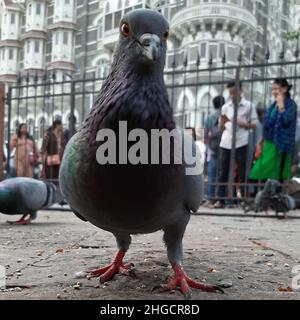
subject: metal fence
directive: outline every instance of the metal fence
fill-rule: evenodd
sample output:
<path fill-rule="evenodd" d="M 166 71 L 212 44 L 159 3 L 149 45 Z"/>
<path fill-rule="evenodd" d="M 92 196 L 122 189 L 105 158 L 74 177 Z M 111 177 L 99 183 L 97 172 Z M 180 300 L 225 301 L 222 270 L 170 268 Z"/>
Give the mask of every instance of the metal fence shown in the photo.
<path fill-rule="evenodd" d="M 280 77 L 285 77 L 293 86 L 292 95 L 297 104 L 300 105 L 300 62 L 297 51 L 294 61 L 286 61 L 283 54 L 278 62 L 269 62 L 270 54 L 266 54 L 265 61 L 258 63 L 254 54 L 252 58 L 252 63 L 242 63 L 242 56 L 235 65 L 227 63 L 225 57 L 215 63 L 211 57 L 207 66 L 201 64 L 199 58 L 193 66 L 186 59 L 182 66 L 177 66 L 175 60 L 171 68 L 165 71 L 165 79 L 176 122 L 179 127 L 196 129 L 197 139 L 200 145 L 204 143 L 204 132 L 208 117 L 215 112 L 212 101 L 215 96 L 221 95 L 228 99 L 228 93 L 226 89 L 228 81 L 234 80 L 238 83 L 242 82 L 245 97 L 251 102 L 255 109 L 258 105 L 265 110 L 272 102 L 271 86 L 274 79 Z M 42 78 L 37 74 L 20 75 L 16 84 L 8 88 L 5 100 L 6 105 L 4 120 L 4 126 L 6 141 L 7 171 L 8 175 L 12 173 L 13 161 L 9 161 L 12 157 L 12 151 L 9 144 L 20 123 L 26 123 L 30 134 L 36 142 L 37 146 L 41 148 L 45 133 L 55 119 L 61 119 L 65 128 L 72 135 L 86 117 L 98 94 L 104 79 L 100 78 L 71 79 L 66 75 L 53 72 L 46 72 Z M 235 199 L 241 197 L 238 191 L 241 186 L 235 179 L 234 172 L 234 154 L 231 158 L 231 175 L 227 185 L 228 191 L 226 199 Z M 220 187 L 218 179 L 212 185 Z M 251 155 L 249 159 L 251 167 L 252 161 Z M 217 193 L 215 189 L 215 199 L 217 199 Z M 299 141 L 299 136 L 297 132 L 297 141 Z M 38 168 L 35 175 L 39 175 Z M 249 186 L 247 180 L 245 186 Z"/>

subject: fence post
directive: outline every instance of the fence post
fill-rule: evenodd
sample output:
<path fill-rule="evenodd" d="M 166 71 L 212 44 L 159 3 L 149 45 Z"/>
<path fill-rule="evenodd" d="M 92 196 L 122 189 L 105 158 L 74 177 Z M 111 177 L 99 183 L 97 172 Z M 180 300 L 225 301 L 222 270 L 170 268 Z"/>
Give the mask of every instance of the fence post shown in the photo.
<path fill-rule="evenodd" d="M 76 83 L 73 79 L 71 82 L 71 91 L 70 115 L 70 119 L 69 126 L 70 136 L 72 137 L 76 132 L 76 127 L 75 110 L 75 83 Z"/>
<path fill-rule="evenodd" d="M 4 155 L 4 148 L 3 150 L 4 142 L 4 109 L 5 99 L 4 101 L 5 95 L 5 85 L 2 83 L 0 83 L 0 181 L 2 181 L 4 177 L 3 173 Z"/>
<path fill-rule="evenodd" d="M 228 195 L 230 199 L 234 199 L 234 184 L 235 186 L 234 175 L 235 160 L 236 154 L 236 141 L 238 113 L 238 109 L 240 104 L 240 97 L 241 93 L 240 86 L 241 85 L 240 78 L 241 67 L 239 63 L 236 72 L 235 86 L 236 88 L 236 96 L 233 102 L 234 104 L 234 114 L 232 132 L 232 145 L 230 161 L 230 174 L 229 183 L 228 188 L 229 186 Z"/>
<path fill-rule="evenodd" d="M 9 87 L 6 100 L 8 111 L 8 119 L 7 138 L 7 143 L 8 141 L 7 150 L 7 174 L 9 177 L 11 171 L 10 164 L 11 152 L 10 148 L 11 130 L 11 109 L 12 101 L 11 103 L 12 93 L 12 89 L 13 88 Z"/>

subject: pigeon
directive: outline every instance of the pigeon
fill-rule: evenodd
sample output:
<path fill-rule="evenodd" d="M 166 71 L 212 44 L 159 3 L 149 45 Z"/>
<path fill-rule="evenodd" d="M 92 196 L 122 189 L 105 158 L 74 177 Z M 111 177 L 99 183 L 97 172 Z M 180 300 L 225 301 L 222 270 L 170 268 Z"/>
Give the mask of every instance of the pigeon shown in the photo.
<path fill-rule="evenodd" d="M 9 222 L 10 224 L 19 225 L 26 225 L 30 224 L 32 220 L 36 219 L 38 210 L 51 207 L 54 203 L 60 203 L 63 199 L 60 190 L 55 184 L 28 178 L 18 177 L 20 178 L 12 178 L 0 182 L 0 212 L 7 215 L 22 215 L 21 219 L 15 222 Z"/>
<path fill-rule="evenodd" d="M 263 190 L 259 191 L 256 196 L 255 198 L 254 205 L 255 211 L 256 213 L 260 212 L 264 212 L 263 211 L 267 213 L 271 206 L 272 197 L 276 194 L 276 190 L 278 189 L 280 185 L 278 181 L 274 180 L 268 180 L 265 184 Z"/>
<path fill-rule="evenodd" d="M 287 217 L 287 212 L 295 209 L 296 205 L 295 201 L 292 197 L 287 194 L 283 193 L 281 185 L 279 181 L 270 179 L 266 182 L 263 190 L 257 193 L 255 200 L 255 212 L 260 212 L 264 211 L 264 212 L 268 213 L 268 210 L 272 210 L 276 213 L 277 217 L 279 213 L 284 213 L 284 217 Z"/>
<path fill-rule="evenodd" d="M 157 286 L 152 290 L 167 291 L 180 290 L 186 299 L 191 298 L 192 287 L 208 292 L 223 292 L 220 287 L 196 282 L 187 275 L 182 264 L 183 249 L 182 240 L 192 212 L 196 213 L 202 203 L 203 193 L 203 168 L 197 174 L 187 175 L 186 170 L 191 163 L 185 159 L 180 165 L 175 160 L 166 166 L 160 157 L 159 163 L 129 163 L 120 158 L 122 146 L 128 152 L 134 143 L 128 139 L 126 148 L 120 124 L 125 121 L 129 132 L 142 128 L 149 136 L 153 130 L 165 130 L 171 133 L 176 127 L 164 80 L 164 73 L 169 25 L 166 19 L 158 12 L 148 9 L 138 9 L 127 14 L 121 19 L 119 28 L 120 34 L 115 50 L 110 72 L 102 87 L 93 107 L 79 130 L 68 143 L 61 165 L 59 179 L 63 195 L 77 217 L 115 235 L 118 251 L 112 263 L 96 270 L 87 271 L 92 277 L 99 277 L 101 283 L 106 283 L 119 273 L 132 276 L 133 264 L 125 264 L 123 260 L 131 242 L 131 235 L 148 234 L 162 230 L 169 260 L 174 273 L 168 278 L 167 283 Z M 97 158 L 97 150 L 106 143 L 97 139 L 99 132 L 106 129 L 115 134 L 117 144 L 116 153 L 117 163 L 100 164 Z M 172 143 L 170 154 L 175 157 L 180 155 L 175 149 L 175 141 L 186 140 L 188 145 L 192 146 L 193 154 L 197 154 L 197 158 L 201 157 L 194 141 L 179 130 Z M 160 143 L 160 150 L 164 150 Z"/>

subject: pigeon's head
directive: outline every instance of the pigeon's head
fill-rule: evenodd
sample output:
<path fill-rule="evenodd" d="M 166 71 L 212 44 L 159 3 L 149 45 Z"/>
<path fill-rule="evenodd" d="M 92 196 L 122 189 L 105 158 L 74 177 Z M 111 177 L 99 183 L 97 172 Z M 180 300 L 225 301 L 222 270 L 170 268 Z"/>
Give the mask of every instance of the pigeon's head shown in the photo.
<path fill-rule="evenodd" d="M 169 25 L 166 19 L 158 12 L 148 9 L 138 9 L 125 15 L 120 22 L 119 30 L 120 34 L 120 37 L 116 52 L 118 62 L 120 63 L 125 62 L 128 66 L 128 63 L 132 64 L 138 67 L 149 67 L 153 68 L 156 66 L 160 66 L 163 70 L 165 63 L 167 45 L 167 41 L 169 37 Z"/>

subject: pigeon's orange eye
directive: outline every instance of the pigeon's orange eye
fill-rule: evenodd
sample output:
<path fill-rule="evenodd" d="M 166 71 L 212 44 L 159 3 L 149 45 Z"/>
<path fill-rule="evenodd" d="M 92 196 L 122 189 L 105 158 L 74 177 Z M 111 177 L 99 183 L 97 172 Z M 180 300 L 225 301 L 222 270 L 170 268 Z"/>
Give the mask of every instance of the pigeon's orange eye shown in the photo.
<path fill-rule="evenodd" d="M 122 34 L 124 37 L 128 37 L 130 34 L 130 28 L 128 24 L 127 23 L 123 23 L 121 26 L 121 30 Z"/>
<path fill-rule="evenodd" d="M 169 31 L 166 31 L 164 35 L 164 39 L 167 40 L 169 39 L 170 33 Z"/>

